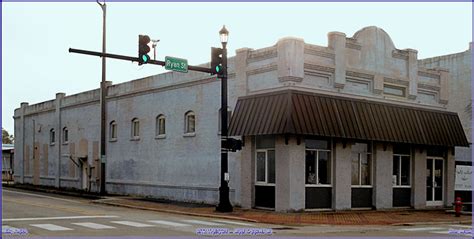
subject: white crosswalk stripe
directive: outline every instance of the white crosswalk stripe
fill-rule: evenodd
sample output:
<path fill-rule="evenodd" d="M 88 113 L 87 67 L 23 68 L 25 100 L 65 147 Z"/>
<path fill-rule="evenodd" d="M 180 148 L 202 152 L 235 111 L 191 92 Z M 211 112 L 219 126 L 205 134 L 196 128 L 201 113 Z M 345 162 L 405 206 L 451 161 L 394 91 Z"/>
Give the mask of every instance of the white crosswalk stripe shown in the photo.
<path fill-rule="evenodd" d="M 474 227 L 471 225 L 448 225 L 451 227 L 468 228 L 472 229 Z"/>
<path fill-rule="evenodd" d="M 403 228 L 398 230 L 409 231 L 414 231 L 412 232 L 419 231 L 427 231 L 438 230 L 442 230 L 446 228 L 436 227 L 423 227 L 419 228 Z"/>
<path fill-rule="evenodd" d="M 56 225 L 54 224 L 30 224 L 30 226 L 36 227 L 47 230 L 52 231 L 66 231 L 73 230 L 73 229 Z"/>
<path fill-rule="evenodd" d="M 89 222 L 82 222 L 80 223 L 72 223 L 72 224 L 81 226 L 93 229 L 112 229 L 116 227 L 101 224 Z"/>
<path fill-rule="evenodd" d="M 119 224 L 124 225 L 135 227 L 153 227 L 154 225 L 147 224 L 135 222 L 129 221 L 111 221 L 111 223 Z"/>
<path fill-rule="evenodd" d="M 187 223 L 203 225 L 212 226 L 223 226 L 224 224 L 213 222 L 197 220 L 180 220 L 183 222 Z"/>
<path fill-rule="evenodd" d="M 148 221 L 148 222 L 164 225 L 168 226 L 181 227 L 190 226 L 192 225 L 180 223 L 168 221 L 160 220 L 152 220 Z"/>

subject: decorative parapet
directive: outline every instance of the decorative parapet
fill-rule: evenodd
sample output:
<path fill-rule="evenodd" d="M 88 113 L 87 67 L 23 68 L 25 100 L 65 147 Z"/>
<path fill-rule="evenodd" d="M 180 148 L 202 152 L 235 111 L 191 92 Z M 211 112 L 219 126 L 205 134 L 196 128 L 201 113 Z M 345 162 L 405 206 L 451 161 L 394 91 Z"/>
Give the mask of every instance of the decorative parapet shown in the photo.
<path fill-rule="evenodd" d="M 247 58 L 247 63 L 251 63 L 260 61 L 268 59 L 275 58 L 278 56 L 277 47 L 275 46 L 271 46 L 273 47 L 269 47 L 253 51 L 249 51 L 249 54 Z"/>
<path fill-rule="evenodd" d="M 395 58 L 404 60 L 408 60 L 409 56 L 409 51 L 405 50 L 396 49 L 392 51 L 392 57 Z"/>
<path fill-rule="evenodd" d="M 346 71 L 346 76 L 353 77 L 361 78 L 365 79 L 372 80 L 374 79 L 374 75 L 364 73 L 360 72 L 350 71 Z"/>
<path fill-rule="evenodd" d="M 432 85 L 430 84 L 418 83 L 418 88 L 423 89 L 435 91 L 439 92 L 441 88 L 440 86 Z"/>
<path fill-rule="evenodd" d="M 305 44 L 304 53 L 305 54 L 317 56 L 327 58 L 334 60 L 335 58 L 335 54 L 327 48 L 319 46 L 307 44 Z"/>
<path fill-rule="evenodd" d="M 440 74 L 435 71 L 431 70 L 427 70 L 429 69 L 425 70 L 418 70 L 418 76 L 421 76 L 430 78 L 439 80 L 440 78 Z"/>
<path fill-rule="evenodd" d="M 273 71 L 276 71 L 278 67 L 276 63 L 271 63 L 273 64 L 264 65 L 266 66 L 261 66 L 257 68 L 249 70 L 246 72 L 247 76 L 253 75 L 260 74 Z"/>
<path fill-rule="evenodd" d="M 334 74 L 335 72 L 335 68 L 326 66 L 310 64 L 306 63 L 304 65 L 304 69 L 307 70 L 312 70 L 324 72 L 330 73 Z"/>
<path fill-rule="evenodd" d="M 355 38 L 346 38 L 346 42 L 345 47 L 351 49 L 357 50 L 361 50 L 362 49 L 362 45 L 361 44 L 357 42 Z"/>
<path fill-rule="evenodd" d="M 405 80 L 391 78 L 385 77 L 383 78 L 384 82 L 398 85 L 407 86 L 408 88 L 409 84 L 409 81 Z"/>

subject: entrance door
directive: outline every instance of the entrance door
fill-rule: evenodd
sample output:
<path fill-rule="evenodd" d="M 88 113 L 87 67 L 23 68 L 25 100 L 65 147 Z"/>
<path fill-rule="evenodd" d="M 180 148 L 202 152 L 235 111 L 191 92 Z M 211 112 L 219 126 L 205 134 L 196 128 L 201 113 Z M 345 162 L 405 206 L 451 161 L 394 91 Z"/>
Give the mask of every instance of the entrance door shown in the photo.
<path fill-rule="evenodd" d="M 427 202 L 427 206 L 443 206 L 443 182 L 444 176 L 443 177 L 444 168 L 443 166 L 445 161 L 441 158 L 428 158 L 427 161 L 427 199 L 426 197 Z"/>

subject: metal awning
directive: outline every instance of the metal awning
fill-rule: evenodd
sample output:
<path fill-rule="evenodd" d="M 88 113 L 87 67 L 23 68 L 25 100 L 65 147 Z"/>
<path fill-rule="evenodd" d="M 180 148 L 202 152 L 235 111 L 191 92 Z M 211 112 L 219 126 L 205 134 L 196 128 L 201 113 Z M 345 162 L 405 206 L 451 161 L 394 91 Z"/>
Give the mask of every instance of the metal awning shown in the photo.
<path fill-rule="evenodd" d="M 286 90 L 271 93 L 242 97 L 238 99 L 235 110 L 230 122 L 229 135 L 238 136 L 261 135 L 279 135 L 283 134 L 304 135 L 310 135 L 339 138 L 425 145 L 452 146 L 469 146 L 457 113 L 398 105 L 344 97 L 318 94 L 292 90 Z"/>

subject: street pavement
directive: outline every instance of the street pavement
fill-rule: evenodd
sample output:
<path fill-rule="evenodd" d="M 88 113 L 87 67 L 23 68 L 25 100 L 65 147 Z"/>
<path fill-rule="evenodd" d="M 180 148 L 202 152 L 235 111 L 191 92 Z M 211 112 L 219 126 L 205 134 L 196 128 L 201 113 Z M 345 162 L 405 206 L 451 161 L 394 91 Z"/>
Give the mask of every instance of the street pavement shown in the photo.
<path fill-rule="evenodd" d="M 452 223 L 409 225 L 394 226 L 390 225 L 338 225 L 316 224 L 274 224 L 237 220 L 226 219 L 215 217 L 201 217 L 105 205 L 95 203 L 90 199 L 44 193 L 8 188 L 2 188 L 2 238 L 19 238 L 19 233 L 27 236 L 58 237 L 73 236 L 77 237 L 104 236 L 126 236 L 130 237 L 149 236 L 196 236 L 200 235 L 209 236 L 294 236 L 317 237 L 342 236 L 374 236 L 379 237 L 394 236 L 415 237 L 413 236 L 471 237 L 471 225 L 465 224 Z"/>

